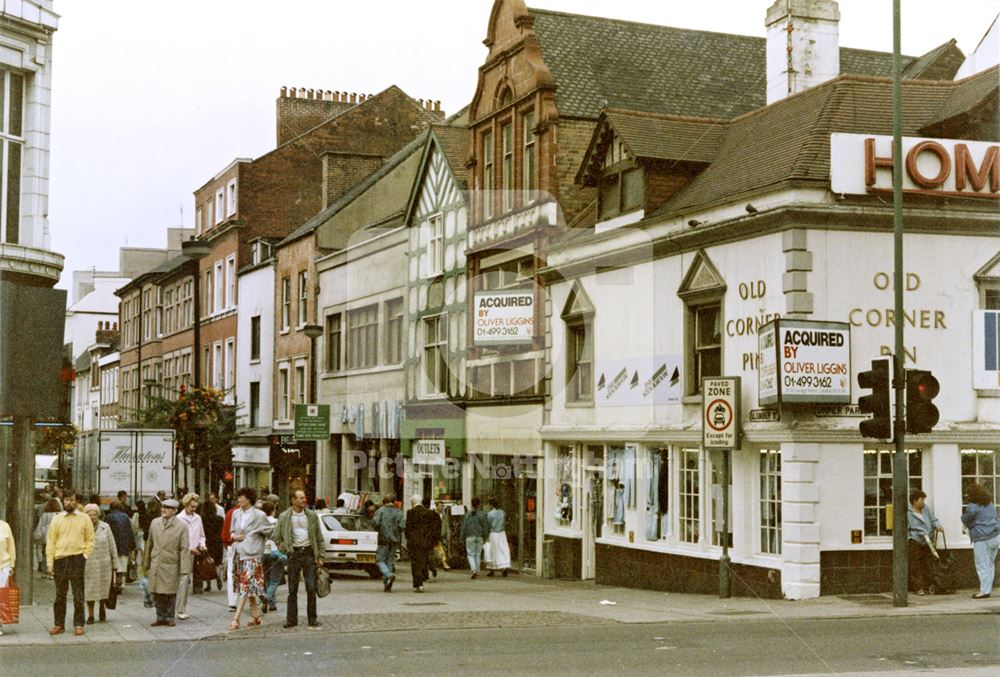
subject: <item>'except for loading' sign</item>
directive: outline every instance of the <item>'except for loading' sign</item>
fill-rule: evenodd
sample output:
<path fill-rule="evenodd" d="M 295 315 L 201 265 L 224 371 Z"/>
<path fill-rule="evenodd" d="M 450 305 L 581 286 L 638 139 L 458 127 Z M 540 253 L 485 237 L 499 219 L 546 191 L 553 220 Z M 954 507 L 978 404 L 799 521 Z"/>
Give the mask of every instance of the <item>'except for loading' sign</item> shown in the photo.
<path fill-rule="evenodd" d="M 706 412 L 706 423 L 708 427 L 717 432 L 724 433 L 731 427 L 734 420 L 734 413 L 729 402 L 722 399 L 717 399 L 710 402 Z"/>

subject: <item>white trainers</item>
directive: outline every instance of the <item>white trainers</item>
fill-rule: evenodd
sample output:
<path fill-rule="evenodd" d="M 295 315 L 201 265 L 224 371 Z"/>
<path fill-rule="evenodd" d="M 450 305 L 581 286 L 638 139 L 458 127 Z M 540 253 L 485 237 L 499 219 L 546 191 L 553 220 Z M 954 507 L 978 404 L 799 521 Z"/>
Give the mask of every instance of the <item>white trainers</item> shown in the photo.
<path fill-rule="evenodd" d="M 188 620 L 190 617 L 190 615 L 185 613 L 178 613 L 176 617 L 180 620 Z"/>

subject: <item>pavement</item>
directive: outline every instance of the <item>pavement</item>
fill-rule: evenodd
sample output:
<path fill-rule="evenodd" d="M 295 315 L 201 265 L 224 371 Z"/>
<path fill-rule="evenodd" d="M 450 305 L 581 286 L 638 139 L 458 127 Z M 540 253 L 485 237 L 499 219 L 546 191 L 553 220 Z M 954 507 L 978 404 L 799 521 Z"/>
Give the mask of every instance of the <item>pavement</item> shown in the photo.
<path fill-rule="evenodd" d="M 911 594 L 909 608 L 893 608 L 891 594 L 830 596 L 804 601 L 733 598 L 610 587 L 583 581 L 551 581 L 523 575 L 470 578 L 468 570 L 441 571 L 426 584 L 423 595 L 412 591 L 408 565 L 401 564 L 392 594 L 383 593 L 381 581 L 374 581 L 362 572 L 334 572 L 331 595 L 317 601 L 321 632 L 376 632 L 432 629 L 521 628 L 532 625 L 559 628 L 627 624 L 792 621 L 840 619 L 875 619 L 978 614 L 1000 615 L 1000 596 L 981 601 L 971 599 L 974 590 L 961 590 L 952 595 L 922 597 Z M 279 610 L 263 616 L 263 626 L 231 631 L 226 594 L 219 591 L 191 596 L 187 610 L 191 617 L 172 628 L 149 626 L 155 617 L 152 609 L 143 608 L 141 592 L 134 584 L 127 585 L 115 611 L 108 611 L 108 622 L 86 626 L 84 637 L 75 637 L 70 626 L 67 633 L 51 638 L 47 632 L 53 623 L 51 607 L 54 584 L 39 577 L 35 581 L 36 605 L 22 607 L 20 624 L 4 627 L 0 646 L 172 641 L 238 638 L 307 632 L 304 616 L 295 630 L 284 630 L 286 586 L 278 587 Z M 299 612 L 305 614 L 304 586 L 300 585 Z M 72 605 L 70 601 L 66 622 L 72 623 Z M 250 619 L 246 610 L 242 622 Z"/>

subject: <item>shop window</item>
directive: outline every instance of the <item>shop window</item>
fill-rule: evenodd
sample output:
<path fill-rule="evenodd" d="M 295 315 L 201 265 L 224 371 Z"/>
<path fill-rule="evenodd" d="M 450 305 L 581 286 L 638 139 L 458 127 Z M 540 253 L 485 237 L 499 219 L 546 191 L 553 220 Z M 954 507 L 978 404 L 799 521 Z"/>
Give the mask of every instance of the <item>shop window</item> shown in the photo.
<path fill-rule="evenodd" d="M 386 364 L 396 364 L 402 361 L 403 331 L 403 298 L 389 299 L 385 304 L 386 322 Z"/>
<path fill-rule="evenodd" d="M 998 454 L 997 449 L 983 448 L 963 448 L 960 450 L 961 458 L 962 494 L 963 510 L 966 503 L 967 490 L 973 484 L 981 484 L 995 499 L 1000 491 L 1000 468 L 998 468 Z"/>
<path fill-rule="evenodd" d="M 425 377 L 424 382 L 424 395 L 441 395 L 447 392 L 448 367 L 447 362 L 448 349 L 447 331 L 447 315 L 442 314 L 423 319 L 423 345 L 422 366 Z"/>
<path fill-rule="evenodd" d="M 760 552 L 768 554 L 780 554 L 782 541 L 781 524 L 781 453 L 779 449 L 760 449 L 759 454 L 759 480 L 760 490 L 759 497 L 760 519 Z"/>
<path fill-rule="evenodd" d="M 893 493 L 892 486 L 892 468 L 894 451 L 887 449 L 865 448 L 864 453 L 864 532 L 866 536 L 889 536 L 893 533 L 889 521 L 892 514 Z M 906 453 L 908 465 L 909 485 L 908 492 L 922 488 L 922 450 L 908 449 Z M 907 518 L 904 514 L 901 518 L 905 526 Z"/>
<path fill-rule="evenodd" d="M 670 457 L 668 448 L 651 448 L 647 456 L 647 470 L 645 480 L 645 502 L 646 506 L 645 517 L 645 538 L 650 541 L 665 540 L 670 536 Z"/>
<path fill-rule="evenodd" d="M 349 369 L 372 367 L 378 364 L 378 304 L 373 304 L 369 306 L 349 311 L 347 318 L 348 322 L 347 351 L 347 365 Z"/>
<path fill-rule="evenodd" d="M 0 198 L 4 202 L 0 212 L 0 242 L 15 244 L 20 242 L 20 211 L 23 133 L 24 80 L 22 75 L 0 70 L 0 108 L 5 109 L 0 111 L 0 169 L 5 170 L 0 172 Z"/>
<path fill-rule="evenodd" d="M 327 338 L 326 347 L 326 368 L 328 372 L 335 372 L 340 371 L 342 367 L 342 317 L 340 313 L 338 313 L 327 316 L 326 327 L 326 334 Z"/>
<path fill-rule="evenodd" d="M 697 544 L 700 540 L 700 469 L 699 464 L 700 450 L 696 448 L 681 448 L 678 454 L 679 494 L 678 517 L 678 541 Z"/>
<path fill-rule="evenodd" d="M 612 535 L 625 535 L 626 511 L 636 507 L 637 490 L 636 475 L 636 447 L 631 444 L 624 447 L 609 447 L 605 462 L 605 500 L 607 521 Z"/>
<path fill-rule="evenodd" d="M 564 527 L 568 527 L 572 524 L 573 518 L 574 454 L 573 446 L 560 446 L 557 451 L 556 462 L 556 474 L 557 484 L 555 500 L 553 504 L 553 515 L 557 524 Z"/>

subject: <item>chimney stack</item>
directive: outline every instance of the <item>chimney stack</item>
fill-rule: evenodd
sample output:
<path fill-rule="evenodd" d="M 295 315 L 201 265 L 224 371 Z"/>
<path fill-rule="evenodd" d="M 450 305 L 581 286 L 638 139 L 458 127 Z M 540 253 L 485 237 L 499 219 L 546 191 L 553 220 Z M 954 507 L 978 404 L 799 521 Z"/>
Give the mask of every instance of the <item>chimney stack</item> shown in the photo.
<path fill-rule="evenodd" d="M 837 0 L 776 0 L 766 12 L 766 47 L 767 105 L 820 84 L 838 76 L 840 72 L 839 51 L 839 10 Z"/>

